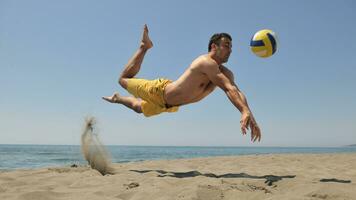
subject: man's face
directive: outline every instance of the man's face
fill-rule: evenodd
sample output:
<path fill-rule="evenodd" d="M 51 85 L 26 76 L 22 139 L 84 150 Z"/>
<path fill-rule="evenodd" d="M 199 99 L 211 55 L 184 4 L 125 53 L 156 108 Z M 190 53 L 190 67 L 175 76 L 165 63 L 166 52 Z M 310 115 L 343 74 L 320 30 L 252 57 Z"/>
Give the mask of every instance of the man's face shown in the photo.
<path fill-rule="evenodd" d="M 227 62 L 232 51 L 232 42 L 227 38 L 224 37 L 220 39 L 220 44 L 216 46 L 216 55 L 225 63 Z"/>

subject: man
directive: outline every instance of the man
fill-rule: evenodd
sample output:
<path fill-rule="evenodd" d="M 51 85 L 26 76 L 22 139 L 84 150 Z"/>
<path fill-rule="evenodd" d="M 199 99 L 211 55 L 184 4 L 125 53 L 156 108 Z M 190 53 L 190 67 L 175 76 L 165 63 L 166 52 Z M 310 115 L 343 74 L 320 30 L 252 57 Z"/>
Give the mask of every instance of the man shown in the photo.
<path fill-rule="evenodd" d="M 227 62 L 232 50 L 232 40 L 230 35 L 225 33 L 215 34 L 210 39 L 208 50 L 208 54 L 197 57 L 177 81 L 172 81 L 164 79 L 149 80 L 133 78 L 139 71 L 145 54 L 153 45 L 148 35 L 148 28 L 145 24 L 140 47 L 125 67 L 118 80 L 119 84 L 135 97 L 131 97 L 121 96 L 117 93 L 107 97 L 102 98 L 108 102 L 122 104 L 138 113 L 142 113 L 147 117 L 159 114 L 163 112 L 176 112 L 179 106 L 200 101 L 214 90 L 217 86 L 223 90 L 231 102 L 241 113 L 241 121 L 240 121 L 242 133 L 246 135 L 246 129 L 251 129 L 251 140 L 254 142 L 261 139 L 261 132 L 255 120 L 244 95 L 238 88 L 234 81 L 234 76 L 232 72 L 222 64 Z"/>

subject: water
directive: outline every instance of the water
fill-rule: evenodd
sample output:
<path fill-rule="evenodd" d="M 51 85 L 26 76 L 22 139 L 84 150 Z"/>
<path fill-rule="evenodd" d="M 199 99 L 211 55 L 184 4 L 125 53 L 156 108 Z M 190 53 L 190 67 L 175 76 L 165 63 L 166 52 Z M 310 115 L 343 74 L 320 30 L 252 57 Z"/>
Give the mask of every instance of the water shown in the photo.
<path fill-rule="evenodd" d="M 330 148 L 320 147 L 310 147 L 306 148 L 298 147 L 176 147 L 154 146 L 105 146 L 111 155 L 112 162 L 117 163 L 150 160 L 175 159 L 203 157 L 239 155 L 261 154 L 280 153 L 339 153 L 352 152 L 356 153 L 356 147 L 334 147 Z M 73 164 L 77 164 L 81 165 L 86 163 L 82 156 L 80 146 L 76 145 L 0 145 L 0 170 L 9 170 L 23 168 L 37 168 L 44 167 L 69 166 Z"/>

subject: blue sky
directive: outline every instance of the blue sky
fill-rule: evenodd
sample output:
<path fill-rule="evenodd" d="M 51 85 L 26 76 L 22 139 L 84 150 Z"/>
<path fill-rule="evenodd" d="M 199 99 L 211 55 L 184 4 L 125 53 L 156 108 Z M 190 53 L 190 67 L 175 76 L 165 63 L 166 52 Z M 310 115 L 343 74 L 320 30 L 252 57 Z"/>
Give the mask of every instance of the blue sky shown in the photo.
<path fill-rule="evenodd" d="M 278 0 L 262 1 L 170 1 L 158 0 L 153 2 L 145 1 L 33 1 L 0 0 L 0 144 L 79 144 L 84 117 L 90 115 L 97 117 L 101 140 L 106 144 L 121 145 L 144 145 L 261 146 L 336 146 L 356 143 L 356 43 L 354 39 L 356 28 L 354 24 L 356 3 L 352 0 L 332 1 L 313 0 L 287 1 Z M 115 90 L 124 95 L 128 94 L 117 83 L 118 74 L 137 48 L 144 23 L 149 25 L 151 39 L 155 46 L 146 55 L 139 77 L 150 79 L 161 77 L 177 79 L 194 58 L 206 52 L 210 36 L 217 32 L 229 32 L 233 38 L 233 52 L 227 65 L 235 74 L 236 82 L 245 95 L 262 131 L 262 142 L 252 144 L 248 137 L 241 135 L 239 123 L 240 114 L 219 88 L 202 102 L 181 107 L 180 112 L 147 118 L 137 114 L 120 105 L 109 104 L 101 100 L 101 96 L 111 95 Z M 277 54 L 267 59 L 259 58 L 252 54 L 249 47 L 249 40 L 256 31 L 266 28 L 274 30 L 279 38 Z"/>

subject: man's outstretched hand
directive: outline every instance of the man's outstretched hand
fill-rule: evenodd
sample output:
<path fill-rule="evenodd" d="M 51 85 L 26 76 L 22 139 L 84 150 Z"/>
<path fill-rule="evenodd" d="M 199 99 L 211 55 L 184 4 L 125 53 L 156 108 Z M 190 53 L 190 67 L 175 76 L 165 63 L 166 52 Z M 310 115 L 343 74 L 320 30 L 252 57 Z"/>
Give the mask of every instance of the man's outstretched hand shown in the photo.
<path fill-rule="evenodd" d="M 259 127 L 253 116 L 250 112 L 246 112 L 242 114 L 240 123 L 241 125 L 241 130 L 243 135 L 245 135 L 247 134 L 247 130 L 250 129 L 251 133 L 251 141 L 255 142 L 256 140 L 260 141 L 261 139 L 261 132 Z"/>

